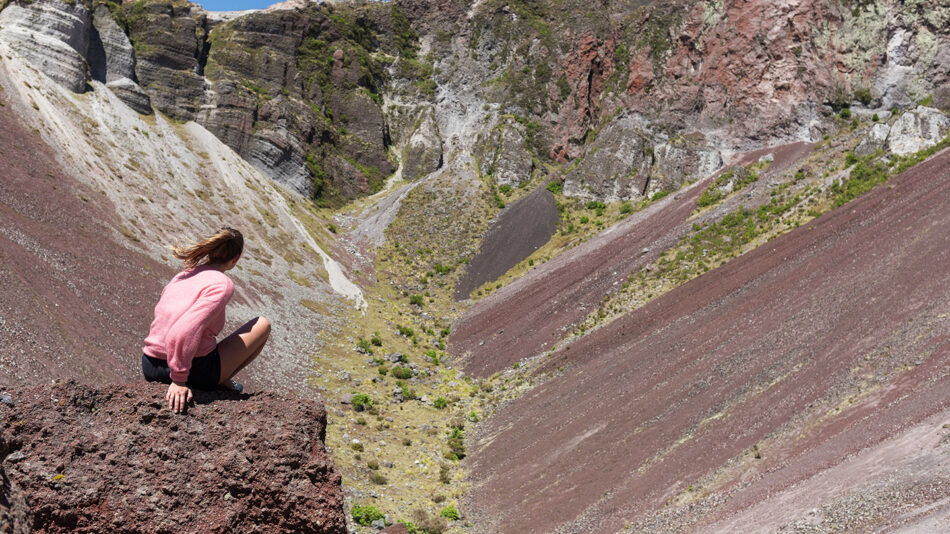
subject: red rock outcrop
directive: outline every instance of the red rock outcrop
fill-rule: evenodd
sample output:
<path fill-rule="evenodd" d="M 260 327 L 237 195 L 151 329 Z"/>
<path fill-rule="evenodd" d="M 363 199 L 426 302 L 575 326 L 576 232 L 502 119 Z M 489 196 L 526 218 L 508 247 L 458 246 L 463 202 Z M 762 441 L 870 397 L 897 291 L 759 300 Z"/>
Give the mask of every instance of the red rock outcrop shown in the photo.
<path fill-rule="evenodd" d="M 164 402 L 164 385 L 142 384 L 95 388 L 72 381 L 8 392 L 11 403 L 0 403 L 0 448 L 5 458 L 0 466 L 5 486 L 0 497 L 0 526 L 24 533 L 22 502 L 28 507 L 28 527 L 40 532 L 193 532 L 342 533 L 346 531 L 340 478 L 323 444 L 326 425 L 326 411 L 316 402 L 269 394 L 241 395 L 223 392 L 195 392 L 195 402 L 183 416 L 172 413 Z"/>

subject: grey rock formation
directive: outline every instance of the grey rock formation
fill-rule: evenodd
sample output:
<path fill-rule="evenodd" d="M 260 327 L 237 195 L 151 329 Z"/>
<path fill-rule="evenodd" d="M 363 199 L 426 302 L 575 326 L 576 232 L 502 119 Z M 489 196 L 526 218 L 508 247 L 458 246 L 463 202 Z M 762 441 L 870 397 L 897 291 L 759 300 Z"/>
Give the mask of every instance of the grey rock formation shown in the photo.
<path fill-rule="evenodd" d="M 207 92 L 210 88 L 202 73 L 207 22 L 206 14 L 200 7 L 190 4 L 148 2 L 142 5 L 141 12 L 129 25 L 133 36 L 146 36 L 136 51 L 135 78 L 151 97 L 151 103 L 155 108 L 176 119 L 183 120 L 193 120 L 197 112 L 207 101 Z"/>
<path fill-rule="evenodd" d="M 132 109 L 137 112 L 144 115 L 150 115 L 153 111 L 149 95 L 136 83 L 128 78 L 121 78 L 105 84 L 118 98 Z"/>
<path fill-rule="evenodd" d="M 151 99 L 135 81 L 135 56 L 134 49 L 126 34 L 116 23 L 108 9 L 100 5 L 93 13 L 92 28 L 87 56 L 92 79 L 103 83 L 125 103 L 138 113 L 145 114 L 152 114 Z"/>
<path fill-rule="evenodd" d="M 91 33 L 88 58 L 92 78 L 103 83 L 116 81 L 124 78 L 135 81 L 135 58 L 133 46 L 126 35 L 116 23 L 108 9 L 104 6 L 98 6 L 92 16 L 93 29 Z"/>
<path fill-rule="evenodd" d="M 866 138 L 862 140 L 860 144 L 855 148 L 854 153 L 858 156 L 863 157 L 875 152 L 879 149 L 883 148 L 890 131 L 890 126 L 884 123 L 879 123 L 874 125 Z"/>
<path fill-rule="evenodd" d="M 89 45 L 90 13 L 81 3 L 68 4 L 57 0 L 36 0 L 30 3 L 8 5 L 0 14 L 0 38 L 38 70 L 74 92 L 84 91 L 88 81 L 85 55 Z"/>
<path fill-rule="evenodd" d="M 929 107 L 919 106 L 914 110 L 903 114 L 893 124 L 887 137 L 886 144 L 888 151 L 897 155 L 909 154 L 934 145 L 944 137 L 950 129 L 950 119 L 940 111 Z"/>
<path fill-rule="evenodd" d="M 651 140 L 632 117 L 624 116 L 613 121 L 600 133 L 595 141 L 588 147 L 582 160 L 576 161 L 573 169 L 567 174 L 564 185 L 564 192 L 566 196 L 595 200 L 612 201 L 627 200 L 642 197 L 649 182 L 649 174 L 653 161 Z"/>
<path fill-rule="evenodd" d="M 256 131 L 251 139 L 245 156 L 251 164 L 276 181 L 302 194 L 311 195 L 313 188 L 311 178 L 306 169 L 303 153 L 303 149 L 292 134 L 284 126 L 277 125 L 272 127 Z"/>
<path fill-rule="evenodd" d="M 680 139 L 675 142 L 669 141 L 657 144 L 654 148 L 654 163 L 647 192 L 652 193 L 664 190 L 675 190 L 686 183 L 701 179 L 713 173 L 722 167 L 722 157 L 717 149 L 685 139 Z"/>
<path fill-rule="evenodd" d="M 403 177 L 408 180 L 414 180 L 425 176 L 441 167 L 443 154 L 442 141 L 432 107 L 425 107 L 420 112 L 416 120 L 415 127 L 402 153 L 403 165 Z"/>
<path fill-rule="evenodd" d="M 493 129 L 479 151 L 482 169 L 486 173 L 490 170 L 495 181 L 500 185 L 520 186 L 529 180 L 534 167 L 533 159 L 527 147 L 524 126 L 509 117 L 502 120 L 498 126 Z"/>

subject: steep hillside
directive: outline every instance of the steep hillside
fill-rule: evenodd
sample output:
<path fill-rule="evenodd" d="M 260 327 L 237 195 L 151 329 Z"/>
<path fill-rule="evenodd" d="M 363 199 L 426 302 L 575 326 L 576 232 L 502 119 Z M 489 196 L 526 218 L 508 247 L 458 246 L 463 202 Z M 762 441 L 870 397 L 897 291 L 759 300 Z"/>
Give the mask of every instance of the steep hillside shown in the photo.
<path fill-rule="evenodd" d="M 126 363 L 110 366 L 104 377 L 138 377 L 134 361 L 160 289 L 178 266 L 166 248 L 227 224 L 243 229 L 249 248 L 236 271 L 237 288 L 226 328 L 234 328 L 256 315 L 267 315 L 281 325 L 274 329 L 272 340 L 276 354 L 252 370 L 254 385 L 305 390 L 310 367 L 307 356 L 323 343 L 317 336 L 299 336 L 296 331 L 333 331 L 354 305 L 362 302 L 362 295 L 317 243 L 329 234 L 311 206 L 280 189 L 196 123 L 179 124 L 160 115 L 141 115 L 124 105 L 105 85 L 92 80 L 92 91 L 76 95 L 39 72 L 37 67 L 6 51 L 0 76 L 7 116 L 16 115 L 23 127 L 8 119 L 12 147 L 3 156 L 12 172 L 10 205 L 21 203 L 19 219 L 11 220 L 10 234 L 25 233 L 18 246 L 29 256 L 11 252 L 9 262 L 17 264 L 30 256 L 37 258 L 12 271 L 29 282 L 46 309 L 36 327 L 29 328 L 43 343 L 43 353 L 60 362 L 49 369 L 53 376 L 96 376 L 96 352 L 103 350 Z M 11 325 L 41 310 L 25 305 L 13 307 Z M 65 293 L 85 302 L 74 307 L 58 300 L 58 287 L 76 286 Z M 76 311 L 86 305 L 94 307 L 93 324 L 84 326 Z M 51 213 L 74 214 L 68 222 L 78 227 L 72 236 Z M 76 375 L 67 370 L 72 360 L 93 370 Z M 68 342 L 85 336 L 106 329 L 100 341 Z M 17 177 L 42 172 L 45 182 Z M 22 269 L 32 269 L 46 274 L 28 275 Z M 128 286 L 116 287 L 114 282 L 128 279 Z M 43 379 L 34 373 L 29 382 Z"/>
<path fill-rule="evenodd" d="M 809 524 L 819 529 L 893 529 L 946 517 L 947 471 L 934 465 L 945 442 L 950 354 L 946 349 L 948 217 L 942 201 L 950 186 L 950 153 L 945 152 L 860 199 L 772 241 L 680 287 L 548 356 L 540 365 L 552 377 L 494 416 L 481 432 L 473 467 L 479 481 L 471 507 L 480 511 L 490 531 L 518 532 L 663 531 L 731 531 L 727 524 L 777 529 Z M 858 466 L 896 455 L 901 458 L 869 472 Z"/>
<path fill-rule="evenodd" d="M 241 229 L 248 239 L 227 329 L 261 313 L 275 325 L 266 353 L 247 371 L 251 389 L 286 390 L 327 403 L 326 445 L 341 475 L 350 531 L 370 532 L 400 520 L 418 532 L 728 531 L 754 520 L 766 527 L 807 530 L 924 528 L 944 518 L 943 430 L 942 267 L 946 154 L 914 167 L 949 144 L 950 6 L 941 1 L 729 1 L 421 0 L 316 2 L 293 0 L 261 11 L 211 13 L 184 0 L 10 0 L 0 3 L 0 159 L 9 170 L 0 205 L 0 273 L 7 282 L 0 318 L 0 369 L 12 384 L 37 384 L 55 376 L 121 382 L 139 378 L 135 360 L 157 292 L 177 267 L 166 247 L 227 223 Z M 859 481 L 863 465 L 893 464 Z"/>

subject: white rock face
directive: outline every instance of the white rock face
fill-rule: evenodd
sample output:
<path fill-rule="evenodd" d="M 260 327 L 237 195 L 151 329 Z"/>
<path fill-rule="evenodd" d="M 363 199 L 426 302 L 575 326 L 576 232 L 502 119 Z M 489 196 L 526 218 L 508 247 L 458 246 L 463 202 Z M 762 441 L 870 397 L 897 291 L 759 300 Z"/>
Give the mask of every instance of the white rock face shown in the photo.
<path fill-rule="evenodd" d="M 259 131 L 250 141 L 250 148 L 247 159 L 255 168 L 268 175 L 275 181 L 303 195 L 310 195 L 313 190 L 313 184 L 304 162 L 300 156 L 305 151 L 295 140 L 293 136 L 282 126 L 276 129 Z"/>
<path fill-rule="evenodd" d="M 89 47 L 89 26 L 92 20 L 88 11 L 80 2 L 70 5 L 58 0 L 37 0 L 28 4 L 10 4 L 0 14 L 0 39 L 8 44 L 9 48 L 20 55 L 34 67 L 65 87 L 75 92 L 84 92 L 88 79 L 87 74 L 88 70 L 85 55 Z"/>
<path fill-rule="evenodd" d="M 501 185 L 519 186 L 530 179 L 533 168 L 533 162 L 531 156 L 526 147 L 525 136 L 516 122 L 512 121 L 501 130 L 498 150 L 493 170 L 495 182 Z"/>
<path fill-rule="evenodd" d="M 92 20 L 94 30 L 92 34 L 89 47 L 88 58 L 92 78 L 103 83 L 107 83 L 123 79 L 135 80 L 135 59 L 133 46 L 126 35 L 113 19 L 108 9 L 104 6 L 99 6 L 94 12 Z"/>
<path fill-rule="evenodd" d="M 676 190 L 687 182 L 698 180 L 712 174 L 722 167 L 722 158 L 720 152 L 714 148 L 705 146 L 675 145 L 668 143 L 661 143 L 654 146 L 654 164 L 651 174 L 651 179 L 648 192 L 653 193 L 664 190 Z"/>
<path fill-rule="evenodd" d="M 854 151 L 857 156 L 866 156 L 876 151 L 884 146 L 890 131 L 890 126 L 884 123 L 877 123 L 871 130 L 866 138 L 858 145 Z"/>
<path fill-rule="evenodd" d="M 898 155 L 902 155 L 916 152 L 934 145 L 946 136 L 950 126 L 950 119 L 938 110 L 922 106 L 918 106 L 914 111 L 904 113 L 891 127 L 886 140 L 886 145 L 889 152 Z"/>
<path fill-rule="evenodd" d="M 418 179 L 439 169 L 443 161 L 443 154 L 442 141 L 432 108 L 428 107 L 422 110 L 417 121 L 418 125 L 412 134 L 403 152 L 403 177 L 408 180 Z"/>

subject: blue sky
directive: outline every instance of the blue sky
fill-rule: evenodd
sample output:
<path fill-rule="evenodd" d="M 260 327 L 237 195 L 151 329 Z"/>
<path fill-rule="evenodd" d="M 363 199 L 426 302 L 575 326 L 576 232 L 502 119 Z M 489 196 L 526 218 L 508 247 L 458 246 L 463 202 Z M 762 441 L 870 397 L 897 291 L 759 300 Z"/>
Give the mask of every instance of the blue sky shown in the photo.
<path fill-rule="evenodd" d="M 205 9 L 209 11 L 228 11 L 254 9 L 267 7 L 282 0 L 199 0 L 195 1 Z"/>

